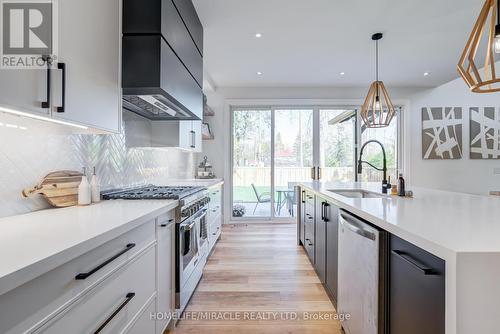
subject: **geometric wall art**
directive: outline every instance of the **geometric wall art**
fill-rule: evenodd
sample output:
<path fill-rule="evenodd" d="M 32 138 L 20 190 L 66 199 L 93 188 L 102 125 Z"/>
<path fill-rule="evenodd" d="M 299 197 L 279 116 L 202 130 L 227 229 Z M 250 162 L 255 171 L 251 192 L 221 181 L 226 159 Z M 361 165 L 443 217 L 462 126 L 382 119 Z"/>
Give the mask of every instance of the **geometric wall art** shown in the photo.
<path fill-rule="evenodd" d="M 500 109 L 493 107 L 486 107 L 482 108 L 476 107 L 470 107 L 470 159 L 500 159 Z"/>
<path fill-rule="evenodd" d="M 422 155 L 423 159 L 439 159 L 443 160 L 454 159 L 462 159 L 462 122 L 463 116 L 461 107 L 434 107 L 430 108 L 424 107 L 422 110 Z"/>

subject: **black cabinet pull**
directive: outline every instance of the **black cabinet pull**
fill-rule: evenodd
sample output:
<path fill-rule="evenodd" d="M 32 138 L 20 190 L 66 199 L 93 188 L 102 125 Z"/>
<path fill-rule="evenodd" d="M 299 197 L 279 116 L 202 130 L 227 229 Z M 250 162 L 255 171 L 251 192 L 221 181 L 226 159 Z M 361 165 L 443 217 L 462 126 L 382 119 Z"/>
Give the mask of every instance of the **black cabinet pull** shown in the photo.
<path fill-rule="evenodd" d="M 47 66 L 46 81 L 46 101 L 41 102 L 41 108 L 45 109 L 49 109 L 50 108 L 51 88 L 51 68 L 52 62 L 53 60 L 51 56 L 47 55 L 43 55 L 42 58 L 45 62 Z"/>
<path fill-rule="evenodd" d="M 161 224 L 160 227 L 167 227 L 167 224 Z"/>
<path fill-rule="evenodd" d="M 114 312 L 104 321 L 94 333 L 95 334 L 97 334 L 101 332 L 107 325 L 123 308 L 135 297 L 135 292 L 131 292 L 126 295 L 126 298 Z"/>
<path fill-rule="evenodd" d="M 307 238 L 304 240 L 308 242 L 308 246 L 313 246 L 313 244 L 310 239 Z"/>
<path fill-rule="evenodd" d="M 107 260 L 90 271 L 85 273 L 79 273 L 79 274 L 75 276 L 75 280 L 84 280 L 113 261 L 136 246 L 136 244 L 134 243 L 131 243 L 127 244 L 125 249 L 121 251 Z"/>
<path fill-rule="evenodd" d="M 326 203 L 322 202 L 321 205 L 321 220 L 324 221 L 325 221 L 324 212 L 325 212 L 324 207 L 325 207 L 324 204 Z"/>
<path fill-rule="evenodd" d="M 62 106 L 56 108 L 57 113 L 61 113 L 65 112 L 66 92 L 66 64 L 64 63 L 58 63 L 57 65 L 59 70 L 63 71 L 62 72 Z"/>
<path fill-rule="evenodd" d="M 323 219 L 326 223 L 327 222 L 329 221 L 328 216 L 328 209 L 327 209 L 329 205 L 327 202 L 324 202 L 323 209 Z"/>
<path fill-rule="evenodd" d="M 413 258 L 408 254 L 402 251 L 396 250 L 392 250 L 392 253 L 402 259 L 407 263 L 425 275 L 438 275 L 434 270 L 425 266 L 415 259 Z"/>
<path fill-rule="evenodd" d="M 190 133 L 191 133 L 191 137 L 192 143 L 190 147 L 193 148 L 197 147 L 195 145 L 196 139 L 196 135 L 195 131 L 191 130 Z"/>
<path fill-rule="evenodd" d="M 302 191 L 302 203 L 305 203 L 305 191 Z"/>

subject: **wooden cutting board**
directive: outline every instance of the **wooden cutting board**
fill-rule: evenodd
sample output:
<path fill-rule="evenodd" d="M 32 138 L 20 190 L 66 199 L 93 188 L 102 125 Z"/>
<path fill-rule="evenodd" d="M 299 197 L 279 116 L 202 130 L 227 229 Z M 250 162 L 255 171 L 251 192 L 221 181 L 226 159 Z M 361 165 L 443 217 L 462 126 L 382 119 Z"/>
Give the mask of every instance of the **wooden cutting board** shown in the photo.
<path fill-rule="evenodd" d="M 38 184 L 31 188 L 27 188 L 22 191 L 22 195 L 25 197 L 29 197 L 40 193 L 53 207 L 64 207 L 73 206 L 78 204 L 78 187 L 82 179 L 83 173 L 77 171 L 65 170 L 52 172 L 46 175 Z"/>

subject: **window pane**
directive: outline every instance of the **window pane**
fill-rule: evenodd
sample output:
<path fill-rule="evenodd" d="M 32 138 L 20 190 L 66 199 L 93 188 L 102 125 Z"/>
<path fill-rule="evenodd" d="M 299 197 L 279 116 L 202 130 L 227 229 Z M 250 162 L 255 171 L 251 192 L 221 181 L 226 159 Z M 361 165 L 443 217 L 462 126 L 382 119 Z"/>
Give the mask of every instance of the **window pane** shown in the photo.
<path fill-rule="evenodd" d="M 270 202 L 271 196 L 271 110 L 235 110 L 233 113 L 233 217 L 249 216 L 268 217 L 271 215 L 271 206 Z"/>
<path fill-rule="evenodd" d="M 383 144 L 386 151 L 387 159 L 388 176 L 390 176 L 392 184 L 395 184 L 397 175 L 398 149 L 397 145 L 398 133 L 398 116 L 395 116 L 388 127 L 380 128 L 366 128 L 361 120 L 361 145 L 367 141 L 373 139 L 380 141 Z M 363 160 L 367 161 L 378 167 L 382 168 L 383 164 L 383 156 L 380 146 L 376 144 L 368 144 L 365 148 L 363 154 Z M 363 165 L 363 171 L 361 175 L 360 181 L 368 182 L 377 181 L 382 181 L 383 177 L 383 173 L 374 169 L 367 165 Z"/>
<path fill-rule="evenodd" d="M 320 159 L 322 170 L 322 181 L 354 181 L 354 133 L 355 121 L 354 117 L 349 116 L 354 115 L 354 111 L 350 110 L 326 110 L 320 110 Z M 335 124 L 330 124 L 333 119 L 341 122 L 335 122 Z"/>
<path fill-rule="evenodd" d="M 276 216 L 283 217 L 287 217 L 294 216 L 296 211 L 294 187 L 298 182 L 310 181 L 310 173 L 313 161 L 313 109 L 305 110 L 289 109 L 291 110 L 275 110 L 275 175 L 275 196 Z"/>

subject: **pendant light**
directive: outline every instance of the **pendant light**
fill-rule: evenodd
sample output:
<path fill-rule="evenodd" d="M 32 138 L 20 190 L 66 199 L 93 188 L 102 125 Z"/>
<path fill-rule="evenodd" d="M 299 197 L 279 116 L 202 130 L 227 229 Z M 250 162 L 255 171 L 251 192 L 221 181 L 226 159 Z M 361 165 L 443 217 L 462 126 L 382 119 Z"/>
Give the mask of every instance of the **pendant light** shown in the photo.
<path fill-rule="evenodd" d="M 500 53 L 500 0 L 486 0 L 470 35 L 457 67 L 460 74 L 472 92 L 479 93 L 490 93 L 500 91 L 500 78 L 496 68 L 494 55 Z M 478 50 L 483 51 L 478 54 Z"/>
<path fill-rule="evenodd" d="M 383 33 L 377 33 L 372 36 L 372 40 L 376 41 L 376 80 L 371 84 L 367 95 L 363 105 L 361 108 L 360 114 L 367 128 L 379 128 L 388 126 L 395 114 L 395 110 L 388 93 L 383 82 L 379 80 L 379 67 L 378 60 L 379 56 L 378 47 L 378 41 L 383 38 Z"/>

